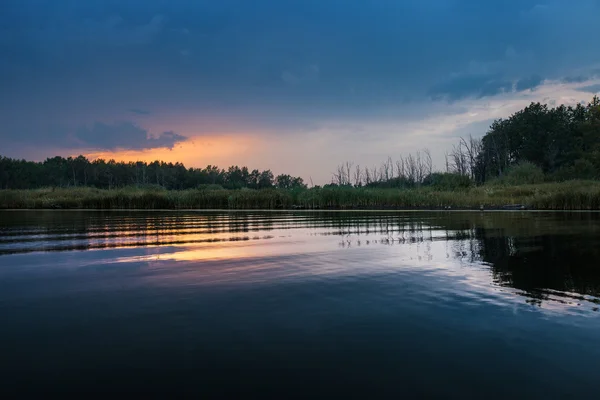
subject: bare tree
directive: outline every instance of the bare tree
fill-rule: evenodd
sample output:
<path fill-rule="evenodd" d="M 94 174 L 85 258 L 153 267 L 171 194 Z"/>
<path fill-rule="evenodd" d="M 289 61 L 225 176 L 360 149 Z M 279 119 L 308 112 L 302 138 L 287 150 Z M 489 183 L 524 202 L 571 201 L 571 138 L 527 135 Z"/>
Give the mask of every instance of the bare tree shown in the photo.
<path fill-rule="evenodd" d="M 450 153 L 450 172 L 462 175 L 469 175 L 469 165 L 467 152 L 464 148 L 463 142 L 461 140 L 457 145 L 453 145 L 453 147 Z"/>
<path fill-rule="evenodd" d="M 362 186 L 362 172 L 360 166 L 361 165 L 356 165 L 356 167 L 354 173 L 354 185 L 357 186 Z"/>
<path fill-rule="evenodd" d="M 406 178 L 405 173 L 405 165 L 404 160 L 402 156 L 400 156 L 398 161 L 396 161 L 396 174 L 397 178 Z"/>
<path fill-rule="evenodd" d="M 473 138 L 471 134 L 466 141 L 462 136 L 460 139 L 460 147 L 462 152 L 464 148 L 464 154 L 467 160 L 467 174 L 472 178 L 470 179 L 475 179 L 475 173 L 477 158 L 482 149 L 482 140 Z"/>
<path fill-rule="evenodd" d="M 378 170 L 376 166 L 373 166 L 371 173 L 372 182 L 379 182 L 380 180 L 380 176 Z"/>
<path fill-rule="evenodd" d="M 422 161 L 421 152 L 417 150 L 415 160 L 416 169 L 416 173 L 415 180 L 418 185 L 422 182 L 424 175 L 424 166 Z"/>
<path fill-rule="evenodd" d="M 385 177 L 386 175 L 386 164 L 385 162 L 380 166 L 379 173 L 379 181 L 386 181 Z"/>
<path fill-rule="evenodd" d="M 425 175 L 427 176 L 432 174 L 433 170 L 433 163 L 431 153 L 429 149 L 425 148 L 423 151 L 424 155 L 425 171 Z"/>
<path fill-rule="evenodd" d="M 475 179 L 475 174 L 478 156 L 482 149 L 482 141 L 469 136 L 468 139 L 461 137 L 458 144 L 453 146 L 452 150 L 446 154 L 446 168 L 447 172 L 455 173 L 470 177 L 471 179 Z"/>
<path fill-rule="evenodd" d="M 407 180 L 413 183 L 416 181 L 417 169 L 416 165 L 416 161 L 412 154 L 409 154 L 405 159 L 405 164 L 406 176 Z"/>
<path fill-rule="evenodd" d="M 351 183 L 351 178 L 352 172 L 353 162 L 350 162 L 346 161 L 344 166 L 345 168 L 345 185 L 350 185 Z"/>
<path fill-rule="evenodd" d="M 332 178 L 332 183 L 335 184 L 339 185 L 343 185 L 345 181 L 345 169 L 343 164 L 337 166 L 336 172 L 333 173 Z"/>
<path fill-rule="evenodd" d="M 360 165 L 355 166 L 353 162 L 346 162 L 338 166 L 335 173 L 332 174 L 332 183 L 340 185 L 349 185 L 354 184 L 355 186 L 368 185 L 380 182 L 390 182 L 395 179 L 403 179 L 415 184 L 419 184 L 423 182 L 425 178 L 433 172 L 433 162 L 430 150 L 425 148 L 414 153 L 403 156 L 401 154 L 396 162 L 389 155 L 386 160 L 379 167 L 375 166 L 371 168 L 367 167 L 361 169 Z M 464 163 L 461 163 L 462 157 L 457 157 L 455 162 L 451 168 L 447 159 L 447 171 L 454 167 L 462 168 Z M 460 143 L 455 148 L 454 153 L 460 155 L 464 144 Z"/>
<path fill-rule="evenodd" d="M 353 170 L 354 162 L 346 162 L 337 166 L 336 171 L 332 175 L 332 183 L 342 186 L 343 185 L 351 185 L 354 177 L 355 184 L 357 182 L 356 178 L 358 173 L 358 177 L 360 178 L 362 174 L 360 172 L 360 166 L 357 166 L 353 176 Z"/>
<path fill-rule="evenodd" d="M 365 185 L 368 185 L 372 183 L 373 181 L 373 179 L 370 171 L 368 167 L 365 167 L 364 176 L 365 174 Z"/>
<path fill-rule="evenodd" d="M 393 177 L 394 172 L 394 168 L 392 159 L 389 156 L 384 164 L 384 178 L 386 181 L 390 181 Z"/>
<path fill-rule="evenodd" d="M 445 152 L 444 157 L 445 155 L 445 169 L 446 173 L 450 173 L 451 172 L 450 168 L 450 164 L 449 159 L 450 156 L 448 152 Z"/>

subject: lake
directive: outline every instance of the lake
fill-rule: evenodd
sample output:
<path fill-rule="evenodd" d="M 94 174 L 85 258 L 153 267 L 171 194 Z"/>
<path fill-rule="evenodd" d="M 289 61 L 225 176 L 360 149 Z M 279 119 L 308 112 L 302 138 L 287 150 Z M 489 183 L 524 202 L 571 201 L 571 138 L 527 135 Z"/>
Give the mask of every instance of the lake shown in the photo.
<path fill-rule="evenodd" d="M 596 396 L 600 388 L 600 213 L 492 212 L 165 212 L 0 211 L 0 391 L 23 394 L 62 392 L 179 394 L 190 393 L 205 397 L 249 396 L 272 397 L 461 398 L 579 398 Z"/>

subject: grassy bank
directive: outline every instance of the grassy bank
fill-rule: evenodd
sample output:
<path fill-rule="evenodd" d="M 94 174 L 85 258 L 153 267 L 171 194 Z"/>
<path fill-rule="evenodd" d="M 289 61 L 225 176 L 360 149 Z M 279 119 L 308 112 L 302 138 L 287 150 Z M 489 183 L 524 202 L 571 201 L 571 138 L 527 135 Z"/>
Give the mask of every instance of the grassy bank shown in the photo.
<path fill-rule="evenodd" d="M 429 188 L 403 189 L 383 189 L 332 187 L 297 190 L 270 189 L 258 190 L 196 189 L 192 190 L 172 191 L 162 189 L 129 187 L 111 190 L 88 188 L 53 188 L 30 190 L 0 190 L 0 208 L 5 209 L 287 209 L 296 208 L 319 209 L 441 209 L 449 207 L 456 209 L 477 209 L 482 205 L 487 209 L 499 208 L 511 204 L 520 204 L 532 209 L 561 210 L 600 210 L 600 182 L 590 181 L 567 181 L 569 182 L 514 186 L 490 185 L 455 191 L 442 191 Z"/>

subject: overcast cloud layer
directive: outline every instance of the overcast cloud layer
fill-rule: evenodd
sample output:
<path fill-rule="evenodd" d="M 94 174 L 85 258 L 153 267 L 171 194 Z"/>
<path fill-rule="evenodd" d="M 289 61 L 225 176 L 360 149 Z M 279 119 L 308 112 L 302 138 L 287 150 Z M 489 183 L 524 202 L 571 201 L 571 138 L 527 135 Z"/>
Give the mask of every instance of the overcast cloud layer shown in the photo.
<path fill-rule="evenodd" d="M 575 102 L 588 99 L 600 90 L 600 42 L 596 37 L 600 19 L 600 0 L 506 0 L 502 1 L 416 0 L 252 0 L 187 1 L 139 0 L 2 0 L 0 10 L 0 155 L 43 158 L 57 152 L 70 153 L 167 148 L 198 142 L 204 135 L 218 141 L 220 135 L 251 135 L 274 147 L 259 156 L 263 165 L 276 170 L 291 167 L 277 157 L 267 157 L 292 144 L 325 137 L 331 141 L 315 147 L 315 159 L 324 165 L 343 161 L 339 148 L 352 157 L 370 162 L 392 148 L 410 151 L 421 145 L 435 148 L 462 133 L 484 134 L 488 120 L 512 111 L 515 101 Z M 249 149 L 228 163 L 252 162 L 256 149 Z M 463 118 L 481 108 L 497 110 L 468 121 Z M 300 165 L 300 157 L 292 168 L 302 176 L 314 172 Z M 431 131 L 424 123 L 439 124 Z M 363 146 L 366 139 L 375 143 L 370 147 Z M 197 159 L 198 166 L 211 162 Z"/>

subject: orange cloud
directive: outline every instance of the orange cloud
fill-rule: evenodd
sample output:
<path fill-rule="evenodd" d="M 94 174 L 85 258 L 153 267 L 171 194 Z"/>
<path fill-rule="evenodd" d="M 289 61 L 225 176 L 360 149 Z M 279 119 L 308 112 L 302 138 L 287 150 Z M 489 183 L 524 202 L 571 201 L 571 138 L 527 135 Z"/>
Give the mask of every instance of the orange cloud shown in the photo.
<path fill-rule="evenodd" d="M 117 161 L 141 161 L 150 162 L 157 160 L 168 162 L 181 162 L 188 167 L 203 167 L 210 164 L 224 167 L 233 164 L 242 164 L 251 157 L 253 150 L 260 147 L 261 140 L 250 135 L 228 134 L 227 135 L 190 137 L 187 141 L 178 143 L 173 149 L 161 148 L 138 150 L 129 150 L 94 152 L 86 152 L 85 156 L 92 160 L 101 158 L 106 160 L 113 159 Z"/>

